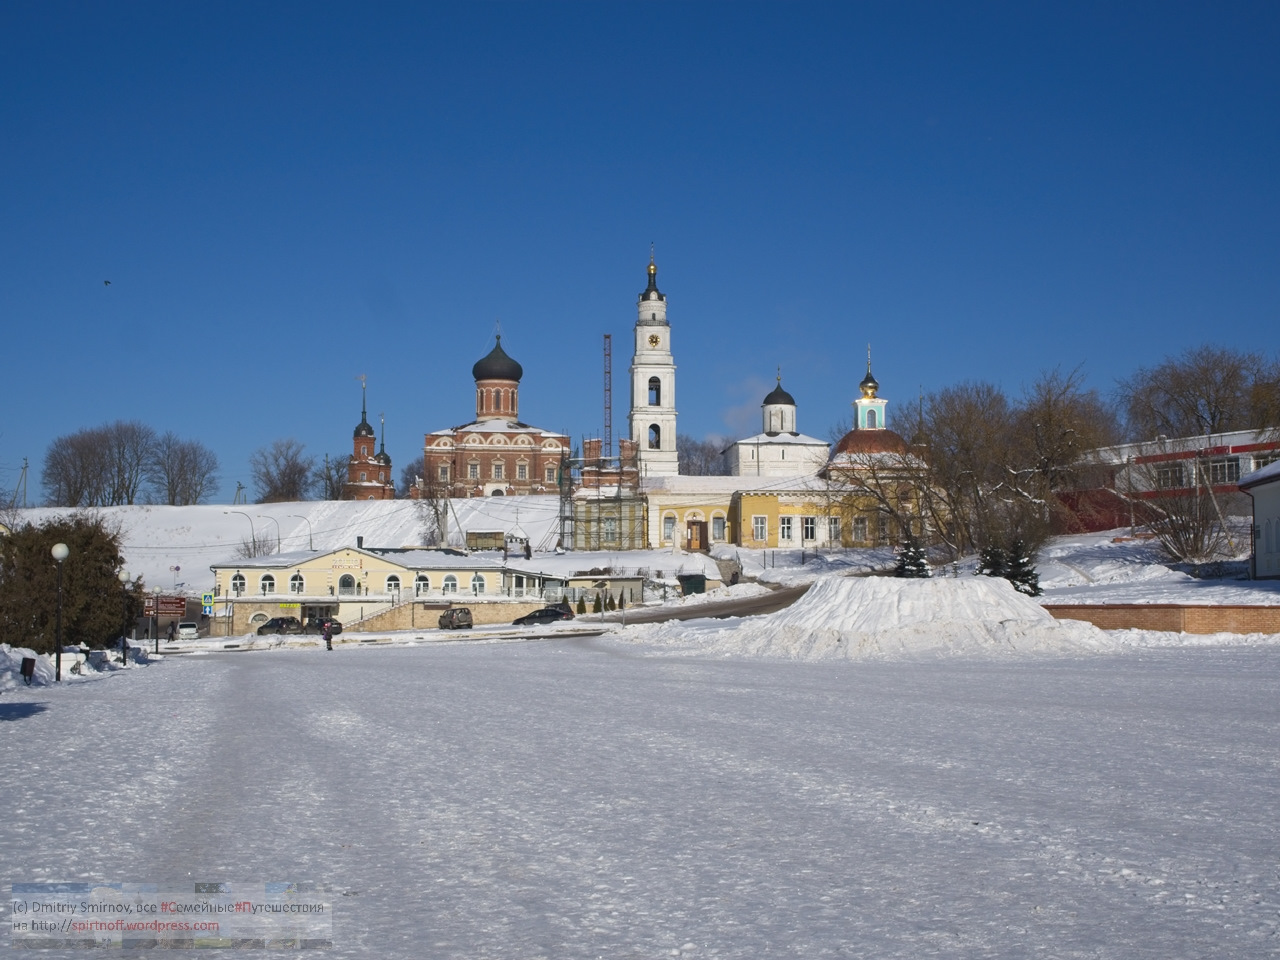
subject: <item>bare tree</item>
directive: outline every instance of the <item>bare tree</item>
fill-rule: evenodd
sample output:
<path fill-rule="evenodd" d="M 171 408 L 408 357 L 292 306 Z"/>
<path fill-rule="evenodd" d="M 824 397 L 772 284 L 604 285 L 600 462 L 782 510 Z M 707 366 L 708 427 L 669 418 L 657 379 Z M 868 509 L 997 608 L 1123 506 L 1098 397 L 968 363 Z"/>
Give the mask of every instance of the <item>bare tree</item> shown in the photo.
<path fill-rule="evenodd" d="M 86 429 L 55 439 L 46 454 L 41 476 L 49 505 L 97 507 L 136 503 L 155 456 L 156 436 L 153 429 L 137 421 L 117 421 L 97 428 Z"/>
<path fill-rule="evenodd" d="M 1174 438 L 1250 429 L 1274 429 L 1280 427 L 1280 363 L 1261 354 L 1220 348 L 1206 344 L 1189 350 L 1154 367 L 1141 369 L 1119 385 L 1119 396 L 1126 409 L 1129 438 L 1135 441 L 1151 440 L 1161 435 Z"/>
<path fill-rule="evenodd" d="M 720 455 L 727 443 L 710 439 L 704 440 L 697 440 L 687 435 L 678 434 L 676 444 L 681 474 L 699 476 L 719 476 L 727 474 L 728 468 L 725 458 Z"/>
<path fill-rule="evenodd" d="M 315 458 L 304 455 L 304 445 L 293 439 L 274 440 L 268 447 L 260 448 L 250 456 L 250 472 L 257 490 L 259 503 L 298 501 L 308 499 L 315 482 Z"/>
<path fill-rule="evenodd" d="M 348 468 L 351 457 L 349 454 L 336 454 L 327 456 L 316 468 L 313 479 L 315 490 L 321 500 L 342 500 L 344 487 L 348 481 Z"/>
<path fill-rule="evenodd" d="M 176 433 L 170 431 L 158 438 L 147 474 L 152 499 L 156 502 L 171 505 L 191 505 L 203 502 L 216 491 L 219 465 L 216 455 L 209 449 L 197 441 L 182 440 Z"/>
<path fill-rule="evenodd" d="M 400 482 L 397 489 L 397 498 L 408 499 L 412 497 L 412 491 L 418 484 L 421 478 L 418 472 L 422 467 L 422 461 L 411 461 L 403 466 L 401 471 Z"/>
<path fill-rule="evenodd" d="M 450 484 L 429 473 L 419 483 L 419 497 L 416 506 L 419 516 L 423 543 L 429 545 L 448 545 L 448 516 L 450 508 Z"/>

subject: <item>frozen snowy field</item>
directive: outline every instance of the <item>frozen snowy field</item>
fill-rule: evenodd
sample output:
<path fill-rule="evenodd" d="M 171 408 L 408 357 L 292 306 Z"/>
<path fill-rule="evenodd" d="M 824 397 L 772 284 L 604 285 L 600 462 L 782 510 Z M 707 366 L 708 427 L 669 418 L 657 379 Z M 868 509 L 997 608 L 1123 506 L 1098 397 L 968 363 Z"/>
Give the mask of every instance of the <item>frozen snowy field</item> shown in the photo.
<path fill-rule="evenodd" d="M 0 699 L 7 767 L 0 793 L 0 856 L 8 882 L 62 880 L 317 880 L 337 889 L 332 956 L 414 958 L 844 957 L 1263 958 L 1280 953 L 1280 646 L 1146 649 L 1076 658 L 789 663 L 648 656 L 642 645 L 609 639 L 183 657 L 60 688 L 21 688 Z"/>

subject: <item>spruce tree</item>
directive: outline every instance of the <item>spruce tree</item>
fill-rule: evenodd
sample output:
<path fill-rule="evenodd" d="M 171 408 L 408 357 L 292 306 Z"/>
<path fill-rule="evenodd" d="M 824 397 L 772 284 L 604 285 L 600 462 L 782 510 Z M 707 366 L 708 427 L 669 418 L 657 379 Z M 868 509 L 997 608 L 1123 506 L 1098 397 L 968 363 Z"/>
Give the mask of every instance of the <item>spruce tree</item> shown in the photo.
<path fill-rule="evenodd" d="M 580 595 L 577 601 L 576 608 L 576 614 L 585 614 L 587 610 L 585 599 L 584 597 Z"/>
<path fill-rule="evenodd" d="M 976 574 L 992 577 L 1006 577 L 1009 566 L 1009 554 L 1004 548 L 994 545 L 988 545 L 980 551 L 979 563 Z"/>
<path fill-rule="evenodd" d="M 1023 540 L 1017 539 L 1013 543 L 1008 553 L 1008 563 L 1004 575 L 1012 584 L 1017 591 L 1031 597 L 1042 595 L 1036 570 Z"/>
<path fill-rule="evenodd" d="M 592 607 L 592 613 L 599 613 L 603 612 L 603 601 L 600 593 L 596 593 Z"/>
<path fill-rule="evenodd" d="M 931 576 L 931 571 L 928 563 L 926 551 L 917 538 L 909 532 L 905 537 L 899 553 L 894 575 L 898 577 L 917 578 L 927 578 Z"/>

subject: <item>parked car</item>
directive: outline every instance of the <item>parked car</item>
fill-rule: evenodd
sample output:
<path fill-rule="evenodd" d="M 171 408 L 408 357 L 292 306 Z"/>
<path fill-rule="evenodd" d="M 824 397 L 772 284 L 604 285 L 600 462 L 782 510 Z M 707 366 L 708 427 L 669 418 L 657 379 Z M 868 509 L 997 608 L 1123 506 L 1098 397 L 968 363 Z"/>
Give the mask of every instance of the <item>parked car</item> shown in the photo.
<path fill-rule="evenodd" d="M 332 637 L 342 633 L 343 627 L 342 623 L 336 619 L 331 617 L 321 617 L 317 618 L 313 617 L 306 622 L 303 632 L 310 634 L 322 634 L 327 624 Z"/>
<path fill-rule="evenodd" d="M 565 614 L 564 619 L 575 619 L 575 612 L 571 604 L 566 600 L 562 600 L 548 605 L 546 609 L 554 609 L 562 611 Z"/>
<path fill-rule="evenodd" d="M 302 625 L 298 618 L 291 616 L 271 618 L 257 629 L 257 635 L 286 634 L 296 634 L 302 632 Z"/>
<path fill-rule="evenodd" d="M 455 607 L 446 610 L 439 616 L 439 628 L 444 629 L 468 629 L 473 627 L 473 619 L 471 609 L 463 607 Z"/>
<path fill-rule="evenodd" d="M 199 639 L 199 627 L 197 622 L 179 622 L 177 626 L 176 639 L 180 641 Z"/>
<path fill-rule="evenodd" d="M 557 606 L 548 606 L 532 612 L 514 620 L 512 625 L 533 625 L 550 623 L 573 618 L 573 614 L 569 613 Z"/>

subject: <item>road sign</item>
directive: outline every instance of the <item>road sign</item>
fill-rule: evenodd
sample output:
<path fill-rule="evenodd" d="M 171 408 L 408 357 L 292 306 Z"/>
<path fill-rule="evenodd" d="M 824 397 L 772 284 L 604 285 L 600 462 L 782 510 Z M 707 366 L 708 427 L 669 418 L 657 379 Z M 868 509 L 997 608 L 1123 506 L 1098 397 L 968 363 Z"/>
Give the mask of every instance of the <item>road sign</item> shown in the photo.
<path fill-rule="evenodd" d="M 206 592 L 202 594 L 202 605 L 206 607 L 211 607 L 214 602 L 214 594 L 211 592 Z"/>

